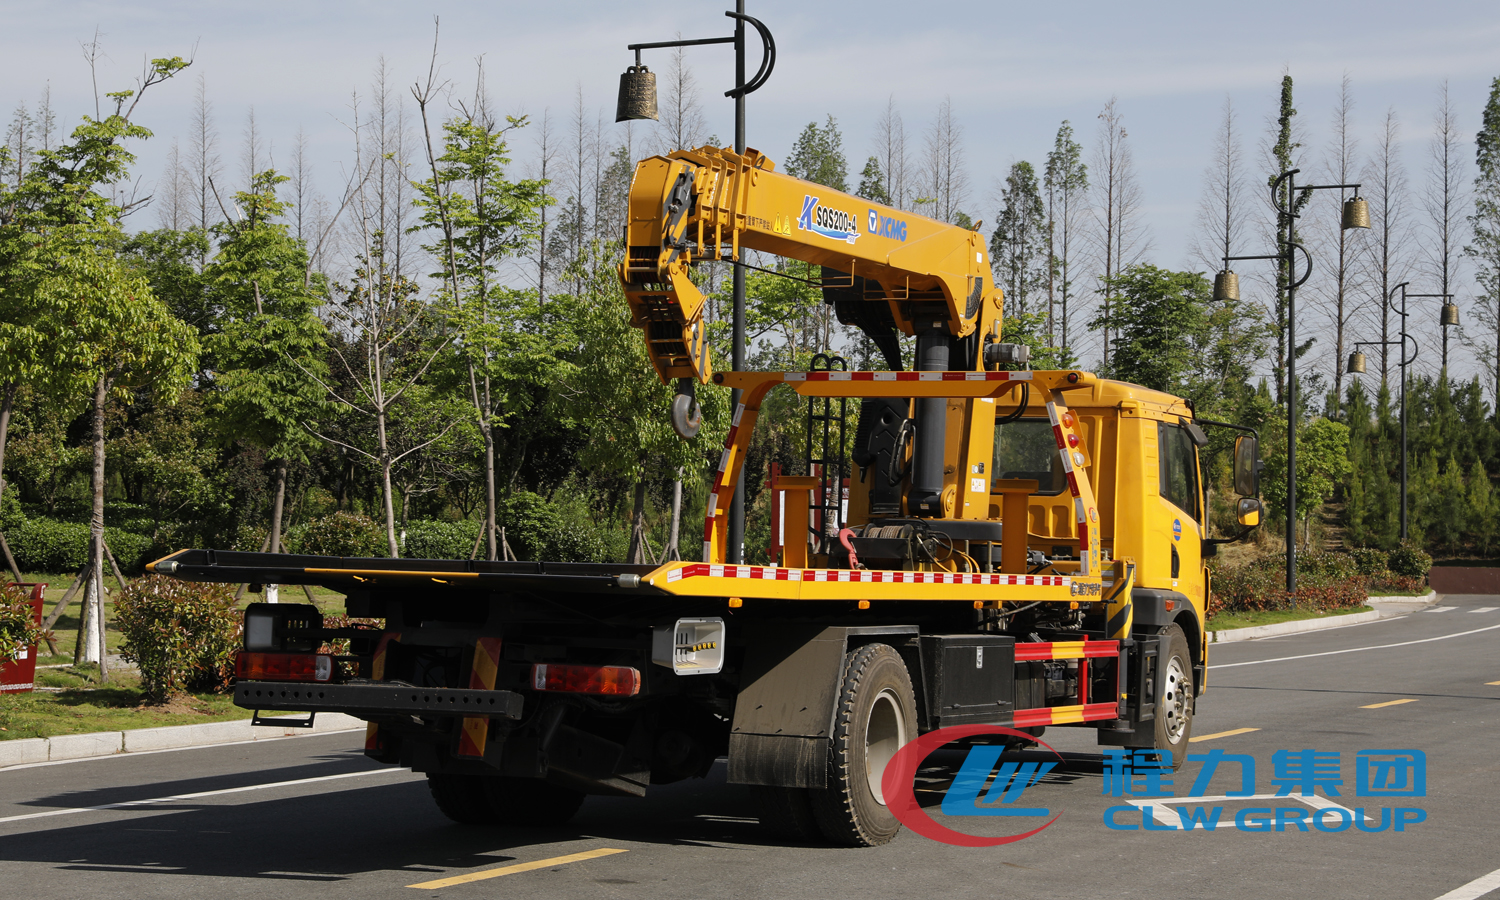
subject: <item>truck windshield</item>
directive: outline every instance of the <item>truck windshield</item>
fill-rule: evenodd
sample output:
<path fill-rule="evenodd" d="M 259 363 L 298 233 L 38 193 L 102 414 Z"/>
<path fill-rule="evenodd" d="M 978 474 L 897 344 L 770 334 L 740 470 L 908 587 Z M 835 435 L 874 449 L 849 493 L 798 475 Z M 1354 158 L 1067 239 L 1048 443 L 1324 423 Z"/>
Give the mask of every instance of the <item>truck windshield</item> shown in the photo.
<path fill-rule="evenodd" d="M 1053 495 L 1060 493 L 1065 485 L 1065 476 L 1062 469 L 1050 420 L 1025 418 L 1010 423 L 997 425 L 995 429 L 992 479 L 1031 479 L 1039 482 L 1039 495 Z"/>

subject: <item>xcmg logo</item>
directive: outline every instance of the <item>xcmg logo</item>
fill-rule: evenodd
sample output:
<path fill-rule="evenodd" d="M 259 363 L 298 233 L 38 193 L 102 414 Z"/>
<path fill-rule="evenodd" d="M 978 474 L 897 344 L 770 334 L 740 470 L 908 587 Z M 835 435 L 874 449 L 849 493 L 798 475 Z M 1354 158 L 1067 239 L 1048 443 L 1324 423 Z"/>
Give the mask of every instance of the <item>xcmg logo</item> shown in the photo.
<path fill-rule="evenodd" d="M 820 205 L 820 198 L 805 194 L 802 211 L 798 221 L 799 230 L 810 231 L 832 239 L 854 244 L 859 236 L 856 217 L 852 213 Z"/>
<path fill-rule="evenodd" d="M 892 217 L 880 215 L 875 209 L 869 209 L 867 216 L 867 230 L 870 234 L 902 241 L 907 240 L 907 223 L 903 220 Z"/>

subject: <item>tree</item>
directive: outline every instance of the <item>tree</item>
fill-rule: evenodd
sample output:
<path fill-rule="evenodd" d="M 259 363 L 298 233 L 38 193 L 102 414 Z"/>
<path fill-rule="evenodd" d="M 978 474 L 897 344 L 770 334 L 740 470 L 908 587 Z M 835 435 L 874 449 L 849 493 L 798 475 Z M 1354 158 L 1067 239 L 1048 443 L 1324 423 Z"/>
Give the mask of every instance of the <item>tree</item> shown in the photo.
<path fill-rule="evenodd" d="M 1445 80 L 1440 87 L 1438 108 L 1435 112 L 1427 181 L 1423 197 L 1423 204 L 1429 220 L 1426 247 L 1426 267 L 1438 289 L 1435 293 L 1450 294 L 1456 289 L 1463 242 L 1462 228 L 1466 221 L 1465 210 L 1468 199 L 1465 188 L 1457 116 L 1449 96 L 1448 85 Z M 1448 363 L 1448 328 L 1442 328 L 1441 368 L 1446 374 Z"/>
<path fill-rule="evenodd" d="M 1345 350 L 1349 340 L 1347 331 L 1351 321 L 1364 305 L 1354 298 L 1363 293 L 1356 284 L 1351 284 L 1355 274 L 1356 238 L 1353 232 L 1339 228 L 1331 239 L 1336 249 L 1334 257 L 1332 296 L 1328 304 L 1333 326 L 1334 356 L 1332 361 L 1334 387 L 1332 395 L 1334 415 L 1343 396 Z M 1332 135 L 1327 151 L 1326 167 L 1336 182 L 1342 184 L 1350 183 L 1356 176 L 1358 142 L 1351 130 L 1351 118 L 1354 105 L 1350 79 L 1347 74 L 1342 79 L 1338 103 L 1333 116 Z M 1342 209 L 1345 191 L 1340 190 L 1337 199 Z"/>
<path fill-rule="evenodd" d="M 910 209 L 908 193 L 910 161 L 906 145 L 906 133 L 900 112 L 895 108 L 893 95 L 888 97 L 888 102 L 877 123 L 874 143 L 889 202 L 898 209 Z"/>
<path fill-rule="evenodd" d="M 1072 263 L 1072 245 L 1076 237 L 1083 198 L 1088 188 L 1087 166 L 1081 160 L 1082 146 L 1073 140 L 1073 131 L 1069 122 L 1064 119 L 1055 137 L 1053 150 L 1048 153 L 1044 177 L 1047 197 L 1048 291 L 1047 335 L 1049 344 L 1057 346 L 1054 328 L 1055 311 L 1054 304 L 1061 305 L 1061 347 L 1070 347 L 1069 310 L 1073 292 Z"/>
<path fill-rule="evenodd" d="M 1102 310 L 1097 320 L 1102 322 L 1102 368 L 1110 367 L 1112 327 L 1108 284 L 1142 257 L 1148 248 L 1148 240 L 1140 220 L 1142 195 L 1134 174 L 1133 157 L 1116 99 L 1112 97 L 1098 116 L 1099 127 L 1094 166 L 1094 241 L 1098 267 L 1098 289 Z"/>
<path fill-rule="evenodd" d="M 289 206 L 277 197 L 277 188 L 291 180 L 269 169 L 252 177 L 249 189 L 236 193 L 234 201 L 243 218 L 213 225 L 219 252 L 205 271 L 219 311 L 204 344 L 219 405 L 217 420 L 226 437 L 237 437 L 264 450 L 275 469 L 268 549 L 280 553 L 289 463 L 306 459 L 310 438 L 301 423 L 315 416 L 323 394 L 316 378 L 327 378 L 323 327 L 315 312 L 327 288 L 322 279 L 312 277 L 305 244 L 290 234 L 288 225 L 281 221 Z"/>
<path fill-rule="evenodd" d="M 990 245 L 992 263 L 998 280 L 1005 291 L 1008 315 L 1032 312 L 1032 303 L 1048 284 L 1051 269 L 1048 250 L 1046 214 L 1034 169 L 1029 162 L 1021 161 L 1012 165 L 1001 194 L 1002 205 Z"/>
<path fill-rule="evenodd" d="M 1281 173 L 1298 167 L 1296 152 L 1303 146 L 1296 138 L 1293 124 L 1297 111 L 1293 105 L 1293 78 L 1288 74 L 1282 78 L 1276 133 L 1269 151 L 1276 171 L 1268 178 L 1268 187 L 1275 184 Z M 1275 377 L 1278 403 L 1287 403 L 1286 373 L 1288 369 L 1287 342 L 1290 322 L 1287 274 L 1284 266 L 1278 265 L 1276 272 L 1276 297 L 1272 324 L 1275 334 Z M 1290 187 L 1283 182 L 1274 199 L 1279 210 L 1290 210 L 1293 216 L 1299 215 L 1309 201 L 1311 192 L 1303 192 L 1294 197 L 1290 196 Z M 1278 254 L 1285 255 L 1288 251 L 1287 222 L 1278 214 L 1274 238 Z M 1316 341 L 1314 336 L 1292 351 L 1299 360 Z M 1300 243 L 1300 236 L 1294 229 L 1291 241 Z"/>
<path fill-rule="evenodd" d="M 1500 421 L 1500 76 L 1493 80 L 1490 94 L 1484 110 L 1481 128 L 1475 138 L 1477 171 L 1474 187 L 1474 210 L 1470 217 L 1471 242 L 1464 250 L 1476 266 L 1476 280 L 1480 289 L 1475 306 L 1476 317 L 1493 332 L 1493 342 L 1473 339 L 1472 345 L 1483 364 L 1490 369 L 1498 421 Z"/>
<path fill-rule="evenodd" d="M 871 155 L 867 160 L 861 173 L 860 183 L 855 192 L 857 196 L 879 203 L 892 206 L 892 199 L 885 182 L 878 158 Z"/>
<path fill-rule="evenodd" d="M 1372 218 L 1372 239 L 1365 244 L 1372 276 L 1380 285 L 1380 373 L 1383 384 L 1388 380 L 1392 349 L 1388 342 L 1395 336 L 1391 327 L 1391 307 L 1388 301 L 1395 286 L 1405 279 L 1408 266 L 1409 231 L 1406 227 L 1407 184 L 1405 171 L 1400 159 L 1400 123 L 1392 107 L 1383 119 L 1375 153 L 1367 165 L 1363 181 L 1370 186 L 1366 193 Z"/>
<path fill-rule="evenodd" d="M 535 411 L 555 373 L 557 336 L 548 333 L 544 311 L 536 296 L 504 286 L 498 268 L 538 236 L 545 184 L 537 180 L 510 181 L 505 173 L 510 161 L 506 138 L 510 131 L 525 126 L 525 118 L 508 117 L 503 127 L 494 117 L 481 90 L 466 113 L 443 124 L 440 156 L 428 120 L 432 84 L 427 91 L 416 94 L 426 130 L 430 177 L 417 185 L 423 226 L 436 237 L 427 247 L 439 262 L 440 302 L 457 336 L 454 349 L 482 441 L 486 505 L 485 533 L 489 559 L 498 559 L 495 451 L 497 427 L 524 430 L 525 422 Z"/>
<path fill-rule="evenodd" d="M 1109 301 L 1089 325 L 1094 330 L 1110 329 L 1115 335 L 1114 352 L 1108 370 L 1109 376 L 1169 393 L 1182 394 L 1187 377 L 1194 365 L 1195 345 L 1200 344 L 1207 324 L 1206 310 L 1211 300 L 1211 286 L 1201 274 L 1168 271 L 1140 263 L 1105 281 L 1104 288 Z"/>
<path fill-rule="evenodd" d="M 1310 516 L 1332 496 L 1334 489 L 1350 470 L 1349 428 L 1343 424 L 1320 416 L 1297 431 L 1297 502 L 1294 514 L 1304 525 L 1303 541 L 1305 547 L 1310 546 Z M 1286 445 L 1280 444 L 1268 455 L 1264 485 L 1264 493 L 1269 504 L 1284 516 L 1286 512 Z"/>
<path fill-rule="evenodd" d="M 925 136 L 921 175 L 923 196 L 915 200 L 920 212 L 945 222 L 956 223 L 968 198 L 969 185 L 962 139 L 964 130 L 953 114 L 951 99 L 945 96 Z"/>
<path fill-rule="evenodd" d="M 822 129 L 816 122 L 808 123 L 794 144 L 784 166 L 786 172 L 794 177 L 824 185 L 848 193 L 847 176 L 847 163 L 842 146 L 842 136 L 838 129 L 836 120 L 829 114 Z"/>

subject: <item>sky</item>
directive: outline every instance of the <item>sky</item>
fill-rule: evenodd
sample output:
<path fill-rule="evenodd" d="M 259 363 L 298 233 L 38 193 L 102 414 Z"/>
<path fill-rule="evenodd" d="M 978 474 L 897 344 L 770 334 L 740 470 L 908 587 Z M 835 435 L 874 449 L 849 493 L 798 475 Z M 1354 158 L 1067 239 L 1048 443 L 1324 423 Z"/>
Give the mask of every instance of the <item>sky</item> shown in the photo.
<path fill-rule="evenodd" d="M 1319 178 L 1340 81 L 1350 78 L 1355 102 L 1353 129 L 1367 151 L 1388 108 L 1403 122 L 1403 156 L 1413 188 L 1424 185 L 1438 88 L 1446 81 L 1459 120 L 1466 185 L 1473 177 L 1473 139 L 1492 81 L 1500 72 L 1500 8 L 1491 2 L 1342 2 L 1017 4 L 960 0 L 932 3 L 747 0 L 747 12 L 767 24 L 777 41 L 778 63 L 767 84 L 748 100 L 748 143 L 780 161 L 806 124 L 832 114 L 839 122 L 854 177 L 873 148 L 875 123 L 891 99 L 918 138 L 945 97 L 963 128 L 972 217 L 995 222 L 995 186 L 1017 159 L 1041 165 L 1062 119 L 1071 121 L 1088 157 L 1102 106 L 1115 97 L 1132 145 L 1153 262 L 1165 267 L 1202 269 L 1188 252 L 1209 155 L 1227 97 L 1237 110 L 1247 163 L 1264 169 L 1261 146 L 1275 112 L 1282 72 L 1292 73 L 1306 145 L 1305 177 Z M 103 53 L 96 70 L 100 93 L 132 86 L 146 57 L 182 55 L 195 61 L 188 73 L 148 93 L 135 117 L 158 137 L 136 148 L 145 189 L 160 175 L 172 137 L 187 137 L 197 76 L 203 77 L 232 172 L 249 110 L 282 159 L 301 128 L 307 134 L 320 190 L 337 194 L 352 147 L 347 127 L 352 95 L 365 93 L 382 59 L 395 85 L 424 79 L 433 49 L 433 18 L 442 22 L 437 54 L 443 76 L 467 85 L 482 55 L 497 107 L 515 114 L 569 116 L 580 90 L 586 107 L 612 113 L 619 74 L 632 60 L 627 43 L 728 35 L 727 3 L 581 0 L 470 3 L 316 2 L 96 2 L 11 0 L 0 44 L 0 102 L 33 104 L 48 85 L 64 127 L 93 109 L 94 88 L 80 46 L 99 32 Z M 719 93 L 733 85 L 733 54 L 727 45 L 688 50 L 710 131 L 729 141 L 733 103 Z M 1477 370 L 1455 338 L 1451 370 L 1458 375 Z M 518 161 L 535 152 L 524 131 L 512 142 Z M 646 51 L 646 64 L 662 72 L 670 51 Z M 1477 327 L 1463 292 L 1458 298 L 1465 324 Z M 1318 311 L 1310 309 L 1304 333 L 1319 333 Z M 1436 351 L 1424 348 L 1418 370 L 1435 365 Z M 1432 291 L 1419 267 L 1411 290 Z M 1463 291 L 1472 294 L 1471 270 L 1463 269 Z M 1436 335 L 1424 333 L 1423 348 L 1436 347 Z M 1329 370 L 1331 349 L 1316 364 Z"/>

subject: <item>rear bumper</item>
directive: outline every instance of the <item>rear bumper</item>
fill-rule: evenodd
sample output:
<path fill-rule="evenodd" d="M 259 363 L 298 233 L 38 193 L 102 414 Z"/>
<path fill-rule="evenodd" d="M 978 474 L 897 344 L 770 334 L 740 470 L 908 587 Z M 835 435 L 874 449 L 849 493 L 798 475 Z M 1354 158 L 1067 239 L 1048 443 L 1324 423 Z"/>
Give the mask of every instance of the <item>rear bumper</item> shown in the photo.
<path fill-rule="evenodd" d="M 448 716 L 457 717 L 495 717 L 517 720 L 521 718 L 524 700 L 522 695 L 511 691 L 422 688 L 391 684 L 317 684 L 253 681 L 237 683 L 234 689 L 234 704 L 243 708 L 266 711 L 341 712 L 360 717 L 387 715 Z"/>

